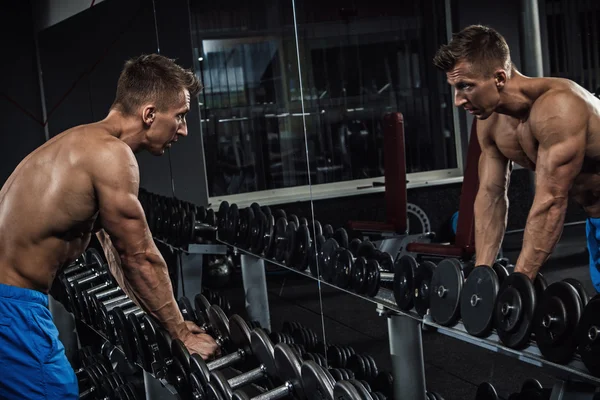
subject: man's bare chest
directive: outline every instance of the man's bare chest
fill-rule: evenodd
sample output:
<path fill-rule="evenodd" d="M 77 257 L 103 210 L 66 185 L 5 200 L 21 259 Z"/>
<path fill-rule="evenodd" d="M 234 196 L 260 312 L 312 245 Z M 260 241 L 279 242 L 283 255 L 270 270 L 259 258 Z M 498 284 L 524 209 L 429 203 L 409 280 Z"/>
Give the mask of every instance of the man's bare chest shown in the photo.
<path fill-rule="evenodd" d="M 535 165 L 537 157 L 538 143 L 530 126 L 527 122 L 500 122 L 494 132 L 494 140 L 500 152 L 510 160 L 525 168 L 535 170 Z"/>

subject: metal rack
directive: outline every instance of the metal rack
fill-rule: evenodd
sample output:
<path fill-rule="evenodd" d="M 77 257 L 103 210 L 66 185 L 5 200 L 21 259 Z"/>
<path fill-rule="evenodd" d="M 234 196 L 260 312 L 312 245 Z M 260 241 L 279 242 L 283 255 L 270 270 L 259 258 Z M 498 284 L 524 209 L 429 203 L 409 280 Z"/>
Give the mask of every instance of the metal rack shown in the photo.
<path fill-rule="evenodd" d="M 426 399 L 426 390 L 422 338 L 422 327 L 426 326 L 434 329 L 439 333 L 506 356 L 512 357 L 543 369 L 558 378 L 552 390 L 551 400 L 584 399 L 593 399 L 596 388 L 600 386 L 600 378 L 590 374 L 578 355 L 568 364 L 561 365 L 545 359 L 533 340 L 524 350 L 516 350 L 505 346 L 494 331 L 488 338 L 479 338 L 468 334 L 461 321 L 451 328 L 437 324 L 428 314 L 423 317 L 414 312 L 406 312 L 399 309 L 395 303 L 393 291 L 382 287 L 375 297 L 366 297 L 338 287 L 315 277 L 308 271 L 300 271 L 273 260 L 265 259 L 235 246 L 222 242 L 240 254 L 247 310 L 248 314 L 270 328 L 270 319 L 266 289 L 265 270 L 265 262 L 273 264 L 318 282 L 318 284 L 331 287 L 374 304 L 379 315 L 388 317 L 388 330 L 394 379 L 394 398 Z M 404 253 L 406 238 L 399 237 L 384 240 L 379 243 L 380 249 L 400 249 Z"/>

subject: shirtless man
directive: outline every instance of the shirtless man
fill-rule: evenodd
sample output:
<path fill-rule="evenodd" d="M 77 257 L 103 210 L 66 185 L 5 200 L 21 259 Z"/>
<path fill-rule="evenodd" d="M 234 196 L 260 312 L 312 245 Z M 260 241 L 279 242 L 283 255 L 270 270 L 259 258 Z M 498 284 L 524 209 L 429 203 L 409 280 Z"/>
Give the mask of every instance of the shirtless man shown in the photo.
<path fill-rule="evenodd" d="M 158 55 L 146 55 L 127 61 L 118 82 L 116 98 L 105 120 L 69 129 L 49 140 L 30 154 L 17 166 L 0 191 L 0 399 L 78 399 L 78 387 L 75 375 L 67 359 L 48 308 L 48 293 L 57 272 L 84 252 L 93 232 L 97 234 L 109 259 L 110 270 L 127 294 L 166 329 L 171 337 L 181 339 L 190 351 L 207 358 L 218 352 L 216 342 L 195 325 L 185 322 L 175 300 L 166 264 L 154 243 L 138 199 L 139 169 L 134 153 L 143 150 L 159 156 L 180 137 L 187 136 L 186 116 L 192 99 L 200 91 L 201 85 L 192 72 L 185 70 L 169 59 Z"/>
<path fill-rule="evenodd" d="M 469 111 L 477 120 L 477 133 L 482 152 L 479 162 L 479 187 L 474 206 L 475 222 L 476 265 L 491 265 L 497 256 L 505 232 L 508 207 L 507 191 L 513 162 L 536 172 L 535 196 L 526 224 L 522 248 L 515 266 L 515 272 L 521 272 L 533 280 L 553 250 L 561 235 L 569 196 L 581 205 L 588 215 L 587 232 L 591 279 L 596 290 L 600 292 L 600 190 L 600 100 L 573 81 L 556 78 L 529 78 L 517 71 L 511 61 L 509 48 L 504 38 L 493 29 L 483 26 L 469 26 L 454 36 L 450 43 L 441 47 L 434 58 L 434 65 L 445 72 L 449 84 L 455 88 L 455 105 Z"/>

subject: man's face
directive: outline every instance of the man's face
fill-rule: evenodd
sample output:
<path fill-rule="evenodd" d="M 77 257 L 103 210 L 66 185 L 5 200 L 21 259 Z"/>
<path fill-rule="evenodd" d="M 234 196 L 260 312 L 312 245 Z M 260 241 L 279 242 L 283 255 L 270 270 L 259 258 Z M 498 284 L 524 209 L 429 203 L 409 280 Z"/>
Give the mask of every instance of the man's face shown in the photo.
<path fill-rule="evenodd" d="M 447 72 L 447 79 L 449 84 L 455 88 L 454 104 L 458 107 L 462 107 L 477 118 L 483 120 L 487 119 L 495 110 L 499 100 L 499 94 L 494 76 L 486 77 L 472 68 L 472 64 L 466 61 L 459 61 L 451 71 Z"/>
<path fill-rule="evenodd" d="M 172 143 L 177 141 L 180 136 L 187 136 L 187 128 L 186 115 L 189 111 L 190 107 L 190 94 L 185 88 L 180 94 L 176 103 L 170 106 L 169 108 L 162 111 L 156 111 L 154 119 L 148 133 L 148 138 L 150 142 L 149 150 L 152 154 L 159 155 L 164 154 L 165 149 L 170 148 Z"/>

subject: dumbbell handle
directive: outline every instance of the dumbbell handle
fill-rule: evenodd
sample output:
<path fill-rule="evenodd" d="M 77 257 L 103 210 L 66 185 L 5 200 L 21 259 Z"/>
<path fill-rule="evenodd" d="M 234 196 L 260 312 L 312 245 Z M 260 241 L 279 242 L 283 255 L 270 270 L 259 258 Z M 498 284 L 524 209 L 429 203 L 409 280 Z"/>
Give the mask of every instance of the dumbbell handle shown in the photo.
<path fill-rule="evenodd" d="M 380 272 L 380 281 L 383 282 L 393 282 L 395 274 L 391 272 Z"/>
<path fill-rule="evenodd" d="M 293 391 L 293 385 L 289 382 L 285 382 L 283 385 L 261 394 L 257 396 L 252 398 L 251 400 L 277 400 L 285 398 Z"/>
<path fill-rule="evenodd" d="M 245 358 L 246 352 L 242 349 L 238 349 L 236 352 L 226 355 L 208 363 L 207 362 L 207 367 L 209 371 L 221 369 L 231 365 Z"/>
<path fill-rule="evenodd" d="M 234 390 L 247 384 L 253 382 L 262 378 L 266 375 L 266 367 L 262 364 L 254 369 L 229 379 L 228 382 L 232 390 Z"/>

